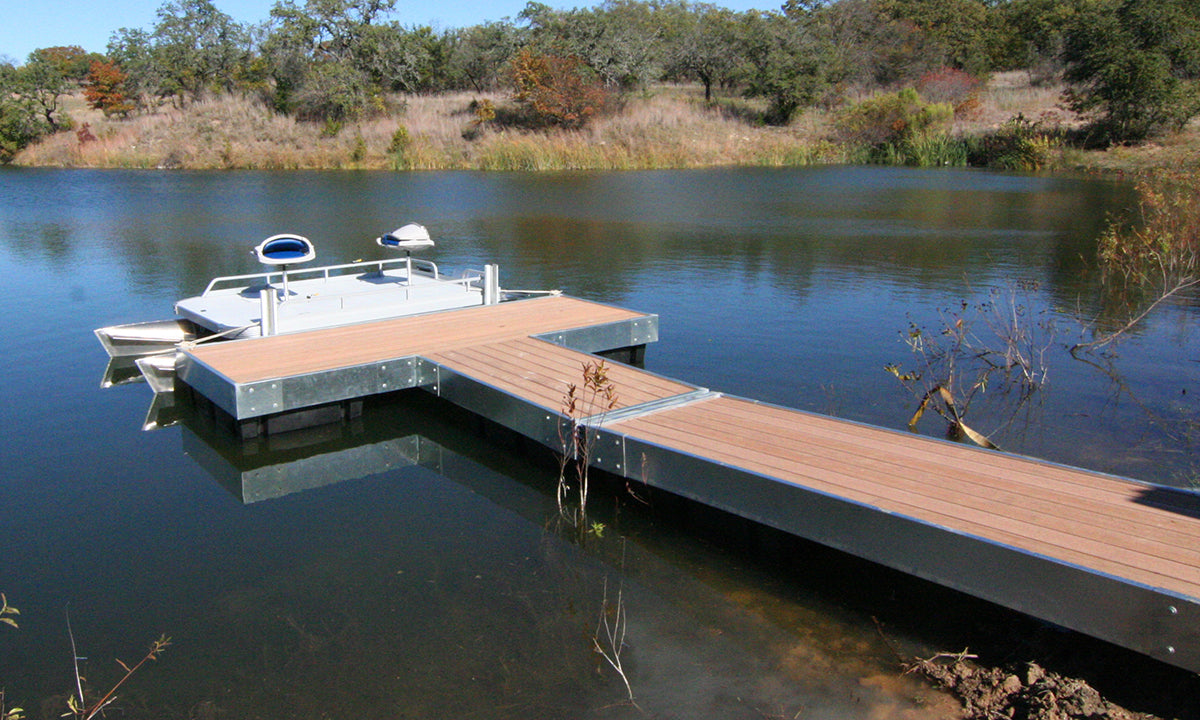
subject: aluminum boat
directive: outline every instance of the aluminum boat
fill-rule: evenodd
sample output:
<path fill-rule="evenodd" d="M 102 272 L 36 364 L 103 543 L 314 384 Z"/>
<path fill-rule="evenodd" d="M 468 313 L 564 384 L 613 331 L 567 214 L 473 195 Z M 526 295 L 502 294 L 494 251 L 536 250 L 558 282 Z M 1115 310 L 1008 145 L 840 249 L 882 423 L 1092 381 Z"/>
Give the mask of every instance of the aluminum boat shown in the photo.
<path fill-rule="evenodd" d="M 233 340 L 298 332 L 501 302 L 530 292 L 501 291 L 496 265 L 486 265 L 483 270 L 467 269 L 452 277 L 442 272 L 434 262 L 413 258 L 411 252 L 435 246 L 424 225 L 408 224 L 375 239 L 379 246 L 402 253 L 401 257 L 301 269 L 291 267 L 315 259 L 315 246 L 305 237 L 292 234 L 273 235 L 252 250 L 260 262 L 272 268 L 266 272 L 213 278 L 201 294 L 175 303 L 176 318 L 106 327 L 94 331 L 111 358 L 143 358 L 136 363 L 156 391 L 167 390 L 173 381 L 174 353 L 189 344 Z"/>

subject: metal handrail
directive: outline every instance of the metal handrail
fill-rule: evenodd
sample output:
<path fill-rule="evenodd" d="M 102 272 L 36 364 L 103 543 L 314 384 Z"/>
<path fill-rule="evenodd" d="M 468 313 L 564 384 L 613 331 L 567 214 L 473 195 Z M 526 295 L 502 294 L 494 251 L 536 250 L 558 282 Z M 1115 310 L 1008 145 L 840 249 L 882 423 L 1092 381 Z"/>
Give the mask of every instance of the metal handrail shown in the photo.
<path fill-rule="evenodd" d="M 384 270 L 396 267 L 407 267 L 410 259 L 413 269 L 435 279 L 440 279 L 440 271 L 434 262 L 415 258 L 395 258 L 393 259 L 362 261 L 338 265 L 290 270 L 286 274 L 292 279 L 316 276 L 328 280 L 335 270 L 338 275 L 349 274 L 348 270 L 375 268 L 382 274 Z M 244 287 L 253 287 L 252 280 L 263 280 L 267 285 L 271 283 L 273 277 L 283 278 L 283 271 L 278 270 L 261 273 L 216 277 L 210 281 L 201 295 L 207 295 L 219 286 L 225 286 L 237 283 Z"/>

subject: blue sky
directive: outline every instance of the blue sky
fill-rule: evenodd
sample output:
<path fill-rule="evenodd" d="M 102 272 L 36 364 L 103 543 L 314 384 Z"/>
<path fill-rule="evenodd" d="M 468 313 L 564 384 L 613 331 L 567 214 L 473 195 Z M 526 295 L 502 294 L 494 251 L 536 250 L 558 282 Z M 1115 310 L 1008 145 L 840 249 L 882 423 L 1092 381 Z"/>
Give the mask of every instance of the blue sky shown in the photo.
<path fill-rule="evenodd" d="M 50 0 L 44 3 L 33 0 L 0 0 L 0 55 L 22 64 L 33 49 L 53 46 L 78 45 L 90 52 L 104 52 L 111 32 L 123 27 L 150 29 L 156 21 L 156 12 L 164 0 Z M 405 25 L 429 25 L 437 29 L 458 28 L 516 16 L 526 4 L 525 0 L 397 0 L 395 18 Z M 275 0 L 213 0 L 214 5 L 240 22 L 257 22 L 267 19 Z M 736 10 L 777 8 L 783 0 L 729 0 L 712 4 Z M 601 1 L 543 0 L 545 4 L 556 8 L 591 7 Z"/>

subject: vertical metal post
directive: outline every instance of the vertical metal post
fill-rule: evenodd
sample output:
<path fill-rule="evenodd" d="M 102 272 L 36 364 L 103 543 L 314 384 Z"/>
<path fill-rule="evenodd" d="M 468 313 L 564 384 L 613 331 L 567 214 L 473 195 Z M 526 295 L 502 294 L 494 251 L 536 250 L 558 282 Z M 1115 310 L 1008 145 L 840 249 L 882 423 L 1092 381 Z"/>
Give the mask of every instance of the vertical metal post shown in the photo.
<path fill-rule="evenodd" d="M 483 305 L 489 305 L 498 304 L 500 300 L 499 272 L 498 265 L 494 264 L 488 264 L 484 266 L 483 289 Z"/>
<path fill-rule="evenodd" d="M 260 290 L 260 307 L 261 311 L 260 320 L 261 335 L 265 337 L 276 334 L 277 326 L 277 314 L 276 291 L 274 287 L 267 287 Z"/>

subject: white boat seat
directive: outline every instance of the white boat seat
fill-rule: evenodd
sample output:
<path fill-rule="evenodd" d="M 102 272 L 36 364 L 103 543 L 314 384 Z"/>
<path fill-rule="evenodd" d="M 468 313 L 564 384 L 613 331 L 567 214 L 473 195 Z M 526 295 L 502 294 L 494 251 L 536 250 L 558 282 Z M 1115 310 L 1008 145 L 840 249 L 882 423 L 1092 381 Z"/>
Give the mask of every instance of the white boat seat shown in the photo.
<path fill-rule="evenodd" d="M 288 265 L 312 261 L 315 257 L 315 249 L 313 245 L 308 239 L 298 235 L 288 234 L 282 234 L 267 238 L 254 248 L 253 252 L 261 263 L 269 265 Z"/>
<path fill-rule="evenodd" d="M 414 223 L 410 223 L 377 238 L 377 244 L 383 247 L 407 251 L 433 247 L 435 244 L 424 226 Z"/>

